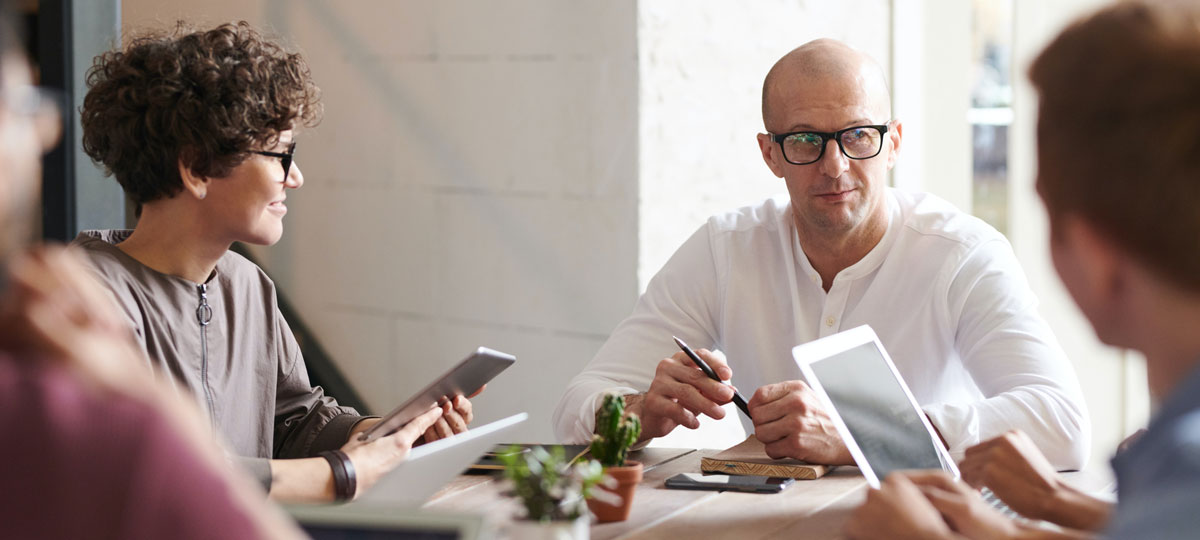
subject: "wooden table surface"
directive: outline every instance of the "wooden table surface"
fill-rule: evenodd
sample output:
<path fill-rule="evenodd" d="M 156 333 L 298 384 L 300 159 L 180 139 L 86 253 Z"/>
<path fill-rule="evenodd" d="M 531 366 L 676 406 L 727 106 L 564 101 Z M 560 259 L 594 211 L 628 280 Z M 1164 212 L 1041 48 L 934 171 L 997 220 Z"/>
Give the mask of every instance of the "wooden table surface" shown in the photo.
<path fill-rule="evenodd" d="M 591 525 L 591 538 L 599 540 L 614 539 L 681 539 L 735 538 L 748 540 L 773 538 L 816 539 L 840 538 L 846 518 L 863 501 L 867 488 L 866 481 L 856 467 L 842 466 L 818 480 L 797 480 L 792 486 L 777 494 L 676 490 L 664 488 L 665 479 L 681 472 L 700 472 L 700 458 L 716 454 L 719 450 L 648 448 L 632 454 L 630 458 L 645 463 L 644 479 L 637 489 L 630 518 L 626 521 Z M 497 475 L 464 475 L 457 478 L 436 494 L 424 508 L 436 511 L 483 514 L 498 527 L 498 538 L 507 538 L 506 527 L 520 511 L 516 500 L 501 495 L 505 485 Z M 1099 493 L 1111 488 L 1110 476 L 1090 473 L 1068 473 L 1069 478 L 1087 492 Z"/>

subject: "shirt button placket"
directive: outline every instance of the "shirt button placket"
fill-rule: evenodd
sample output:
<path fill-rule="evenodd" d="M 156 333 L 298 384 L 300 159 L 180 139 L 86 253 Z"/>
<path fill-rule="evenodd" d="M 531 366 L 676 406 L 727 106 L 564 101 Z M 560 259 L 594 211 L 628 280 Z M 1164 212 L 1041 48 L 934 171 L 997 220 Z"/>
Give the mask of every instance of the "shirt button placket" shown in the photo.
<path fill-rule="evenodd" d="M 840 328 L 839 322 L 846 303 L 847 289 L 847 280 L 835 278 L 827 296 L 823 314 L 820 324 L 820 329 L 819 334 L 823 337 L 838 332 Z"/>

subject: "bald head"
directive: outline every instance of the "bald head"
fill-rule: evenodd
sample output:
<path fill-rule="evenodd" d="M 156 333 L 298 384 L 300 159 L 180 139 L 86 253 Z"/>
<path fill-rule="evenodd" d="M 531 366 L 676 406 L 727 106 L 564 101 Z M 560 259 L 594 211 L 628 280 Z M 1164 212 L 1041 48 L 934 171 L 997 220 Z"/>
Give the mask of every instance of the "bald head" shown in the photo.
<path fill-rule="evenodd" d="M 844 93 L 852 93 L 858 96 L 841 96 L 862 99 L 879 123 L 891 117 L 890 96 L 884 71 L 872 58 L 838 41 L 830 39 L 816 39 L 793 50 L 778 60 L 768 73 L 764 81 L 762 97 L 762 111 L 764 123 L 768 130 L 783 128 L 773 127 L 773 114 L 793 98 L 798 88 L 810 88 L 816 86 L 827 88 L 837 88 Z"/>

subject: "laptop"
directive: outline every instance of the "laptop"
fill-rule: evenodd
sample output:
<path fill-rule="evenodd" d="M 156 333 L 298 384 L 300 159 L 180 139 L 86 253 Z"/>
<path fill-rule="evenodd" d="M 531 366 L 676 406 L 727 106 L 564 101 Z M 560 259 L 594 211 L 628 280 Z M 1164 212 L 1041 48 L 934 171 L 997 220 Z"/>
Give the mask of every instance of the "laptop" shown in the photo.
<path fill-rule="evenodd" d="M 315 540 L 483 540 L 491 537 L 491 528 L 483 515 L 437 513 L 416 509 L 395 509 L 365 506 L 327 506 L 286 506 L 286 510 L 301 526 L 305 533 Z"/>
<path fill-rule="evenodd" d="M 826 406 L 838 431 L 869 485 L 878 490 L 881 480 L 893 471 L 909 469 L 941 469 L 959 479 L 960 475 L 957 466 L 896 368 L 874 331 L 867 324 L 794 347 L 793 356 L 808 383 Z M 990 504 L 1011 517 L 1017 515 L 985 488 L 983 495 Z"/>
<path fill-rule="evenodd" d="M 362 506 L 396 508 L 417 508 L 455 477 L 471 466 L 479 457 L 502 441 L 514 439 L 515 428 L 529 418 L 525 412 L 481 426 L 472 428 L 466 432 L 418 446 L 413 448 L 405 461 L 379 479 L 369 490 L 360 495 L 345 507 Z"/>

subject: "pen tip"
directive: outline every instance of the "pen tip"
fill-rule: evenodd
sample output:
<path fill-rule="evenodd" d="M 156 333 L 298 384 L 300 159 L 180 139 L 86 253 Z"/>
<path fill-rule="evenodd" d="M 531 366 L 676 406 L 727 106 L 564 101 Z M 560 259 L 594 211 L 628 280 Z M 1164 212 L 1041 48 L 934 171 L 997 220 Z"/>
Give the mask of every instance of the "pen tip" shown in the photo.
<path fill-rule="evenodd" d="M 677 343 L 678 346 L 683 347 L 686 345 L 677 337 L 672 335 L 673 340 Z"/>

